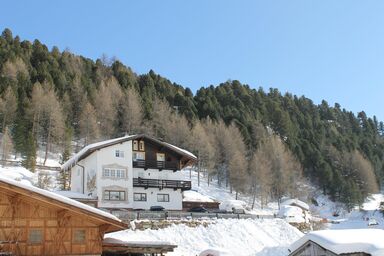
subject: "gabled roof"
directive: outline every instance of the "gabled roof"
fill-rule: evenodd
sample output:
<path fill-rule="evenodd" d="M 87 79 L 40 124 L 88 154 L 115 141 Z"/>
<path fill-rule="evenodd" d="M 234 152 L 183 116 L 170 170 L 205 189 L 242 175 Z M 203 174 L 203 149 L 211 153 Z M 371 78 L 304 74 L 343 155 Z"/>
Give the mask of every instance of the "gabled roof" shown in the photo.
<path fill-rule="evenodd" d="M 284 201 L 280 204 L 283 205 L 290 205 L 297 206 L 305 210 L 309 211 L 310 208 L 308 204 L 300 200 L 296 199 L 289 199 Z"/>
<path fill-rule="evenodd" d="M 182 149 L 176 146 L 170 144 L 151 137 L 143 134 L 139 135 L 129 135 L 122 137 L 117 138 L 103 141 L 88 145 L 81 150 L 72 157 L 61 166 L 62 170 L 67 170 L 74 166 L 78 162 L 85 158 L 97 150 L 114 145 L 128 141 L 132 140 L 141 139 L 146 139 L 155 143 L 161 145 L 193 162 L 197 161 L 197 157 L 189 151 Z"/>
<path fill-rule="evenodd" d="M 301 248 L 309 241 L 311 241 L 332 252 L 336 254 L 362 253 L 366 253 L 375 256 L 380 256 L 384 255 L 384 230 L 378 229 L 349 229 L 345 230 L 327 230 L 315 231 L 308 234 L 304 236 L 290 246 L 291 255 Z"/>
<path fill-rule="evenodd" d="M 68 211 L 76 214 L 80 214 L 99 222 L 103 222 L 112 226 L 106 232 L 118 231 L 128 228 L 128 225 L 124 223 L 119 219 L 115 216 L 111 214 L 74 200 L 58 194 L 42 189 L 13 180 L 0 176 L 0 190 L 7 190 L 16 194 L 24 195 L 24 196 L 40 202 L 61 208 Z"/>

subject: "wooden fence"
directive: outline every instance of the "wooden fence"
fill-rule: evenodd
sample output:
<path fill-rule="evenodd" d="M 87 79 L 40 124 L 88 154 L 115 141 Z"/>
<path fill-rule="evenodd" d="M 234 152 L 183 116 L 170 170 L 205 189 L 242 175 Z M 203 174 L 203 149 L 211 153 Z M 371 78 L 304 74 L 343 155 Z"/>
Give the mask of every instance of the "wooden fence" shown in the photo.
<path fill-rule="evenodd" d="M 134 220 L 146 219 L 151 220 L 172 220 L 195 219 L 255 219 L 271 219 L 275 217 L 274 215 L 266 215 L 243 214 L 227 213 L 201 213 L 193 212 L 171 211 L 162 211 L 158 212 L 150 211 L 127 211 L 117 210 L 115 211 L 111 211 L 111 213 L 119 218 L 124 221 L 127 222 Z"/>

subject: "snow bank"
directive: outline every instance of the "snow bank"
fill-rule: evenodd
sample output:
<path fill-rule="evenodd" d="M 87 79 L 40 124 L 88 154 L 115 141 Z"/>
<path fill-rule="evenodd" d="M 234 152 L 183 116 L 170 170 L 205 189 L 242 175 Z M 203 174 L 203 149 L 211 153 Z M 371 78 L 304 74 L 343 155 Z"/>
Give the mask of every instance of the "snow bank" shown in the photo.
<path fill-rule="evenodd" d="M 26 168 L 19 166 L 15 166 L 17 167 L 0 167 L 0 177 L 4 177 L 13 180 L 15 180 L 27 185 L 31 185 L 37 181 L 37 173 L 33 173 L 26 169 Z"/>
<path fill-rule="evenodd" d="M 238 211 L 240 210 L 245 211 L 245 207 L 248 205 L 243 201 L 239 200 L 227 200 L 220 203 L 219 207 L 221 210 L 225 210 L 230 212 L 233 211 Z"/>
<path fill-rule="evenodd" d="M 200 194 L 201 193 L 191 190 L 187 191 L 184 191 L 183 194 L 183 201 L 198 202 L 216 202 L 208 196 Z"/>
<path fill-rule="evenodd" d="M 310 240 L 318 244 L 326 249 L 331 251 L 337 254 L 346 254 L 350 253 L 363 252 L 369 254 L 373 256 L 380 256 L 384 255 L 384 230 L 376 229 L 350 229 L 346 230 L 329 230 L 315 231 L 308 234 L 301 238 L 290 247 L 290 250 L 293 252 L 299 248 L 308 241 Z"/>
<path fill-rule="evenodd" d="M 125 241 L 167 241 L 178 246 L 173 253 L 166 254 L 169 255 L 176 255 L 193 256 L 198 255 L 205 250 L 214 248 L 228 253 L 230 255 L 246 256 L 257 255 L 263 255 L 284 256 L 288 254 L 288 249 L 289 245 L 301 237 L 302 233 L 284 221 L 279 219 L 258 220 L 242 219 L 244 220 L 232 219 L 218 219 L 215 224 L 210 224 L 205 227 L 201 225 L 194 228 L 181 224 L 177 225 L 175 224 L 165 229 L 136 231 L 128 230 L 108 234 L 105 236 Z"/>

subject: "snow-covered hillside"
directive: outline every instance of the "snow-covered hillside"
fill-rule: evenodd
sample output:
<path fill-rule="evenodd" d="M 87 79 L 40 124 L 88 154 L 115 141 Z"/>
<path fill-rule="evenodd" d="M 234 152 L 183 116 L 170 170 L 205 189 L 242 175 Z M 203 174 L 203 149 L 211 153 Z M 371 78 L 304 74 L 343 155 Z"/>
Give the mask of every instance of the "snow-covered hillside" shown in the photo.
<path fill-rule="evenodd" d="M 202 197 L 206 197 L 220 202 L 224 202 L 236 199 L 235 193 L 230 193 L 230 190 L 224 186 L 219 187 L 216 180 L 212 181 L 208 186 L 207 178 L 200 175 L 200 186 L 198 186 L 198 173 L 192 169 L 192 170 L 188 168 L 182 171 L 184 175 L 184 180 L 191 180 L 192 184 L 192 190 L 202 195 Z M 262 210 L 258 200 L 256 198 L 254 209 L 250 209 L 252 203 L 252 199 L 251 197 L 239 195 L 239 199 L 243 201 L 248 205 L 249 213 L 261 215 L 275 215 L 278 211 L 278 207 L 277 203 L 271 203 L 266 207 Z"/>
<path fill-rule="evenodd" d="M 125 241 L 163 241 L 179 245 L 175 252 L 166 255 L 189 256 L 194 256 L 207 249 L 212 248 L 217 248 L 228 253 L 228 255 L 249 256 L 253 255 L 262 256 L 286 256 L 288 253 L 287 249 L 289 245 L 301 237 L 302 233 L 284 221 L 279 219 L 257 220 L 252 220 L 248 219 L 242 220 L 234 219 L 230 220 L 218 219 L 214 224 L 210 224 L 206 227 L 202 225 L 192 228 L 182 224 L 178 225 L 174 224 L 166 229 L 137 231 L 129 230 L 113 233 L 105 236 L 115 238 Z"/>
<path fill-rule="evenodd" d="M 340 204 L 330 201 L 327 197 L 323 196 L 319 196 L 316 198 L 319 205 L 317 206 L 312 205 L 311 210 L 323 218 L 326 218 L 332 221 L 327 228 L 332 229 L 360 229 L 369 227 L 372 228 L 379 228 L 384 229 L 384 220 L 383 213 L 379 210 L 381 202 L 384 202 L 384 194 L 373 194 L 366 199 L 364 204 L 360 208 L 356 207 L 350 212 L 346 211 Z"/>

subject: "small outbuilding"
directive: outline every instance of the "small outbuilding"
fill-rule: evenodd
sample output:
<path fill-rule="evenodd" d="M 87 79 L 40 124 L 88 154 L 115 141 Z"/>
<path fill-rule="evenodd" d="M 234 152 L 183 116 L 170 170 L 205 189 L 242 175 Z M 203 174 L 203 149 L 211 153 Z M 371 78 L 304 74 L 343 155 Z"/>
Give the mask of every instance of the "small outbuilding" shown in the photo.
<path fill-rule="evenodd" d="M 309 212 L 310 208 L 308 204 L 298 199 L 287 199 L 281 203 L 281 206 L 293 206 L 301 208 L 304 212 L 305 211 Z"/>
<path fill-rule="evenodd" d="M 119 231 L 129 227 L 116 217 L 108 213 L 60 195 L 29 185 L 2 177 L 0 177 L 0 251 L 1 255 L 101 255 L 103 250 L 103 242 L 104 234 L 110 232 Z"/>
<path fill-rule="evenodd" d="M 290 252 L 289 256 L 335 256 L 339 255 L 348 256 L 384 256 L 384 230 L 376 229 L 349 229 L 347 230 L 327 230 L 315 231 L 307 234 L 291 245 L 289 252 Z"/>

